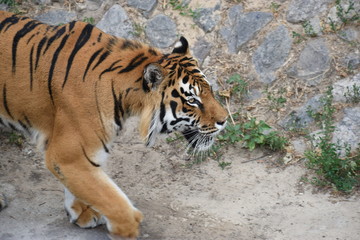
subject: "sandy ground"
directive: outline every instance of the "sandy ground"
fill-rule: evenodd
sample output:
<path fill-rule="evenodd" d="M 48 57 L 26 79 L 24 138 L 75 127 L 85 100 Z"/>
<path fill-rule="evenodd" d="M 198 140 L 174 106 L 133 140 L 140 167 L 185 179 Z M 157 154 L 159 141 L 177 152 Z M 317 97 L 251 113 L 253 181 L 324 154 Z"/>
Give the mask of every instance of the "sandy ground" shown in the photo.
<path fill-rule="evenodd" d="M 359 195 L 348 198 L 331 196 L 324 193 L 314 193 L 313 186 L 302 184 L 300 180 L 306 171 L 301 163 L 284 167 L 274 167 L 276 156 L 263 158 L 257 161 L 241 162 L 264 155 L 262 152 L 250 152 L 234 147 L 229 147 L 223 159 L 233 163 L 223 171 L 213 159 L 188 168 L 182 152 L 184 148 L 180 142 L 170 145 L 161 139 L 153 149 L 145 148 L 137 136 L 136 119 L 131 119 L 122 136 L 115 141 L 111 157 L 108 161 L 106 168 L 108 172 L 145 216 L 139 239 L 254 239 L 315 240 L 319 239 L 354 240 L 360 239 L 360 206 Z M 100 227 L 93 229 L 81 229 L 70 223 L 63 209 L 63 189 L 61 183 L 55 179 L 45 167 L 40 153 L 26 142 L 21 148 L 8 142 L 9 138 L 8 134 L 0 132 L 0 189 L 8 196 L 9 206 L 0 213 L 0 240 L 24 239 L 107 239 L 106 227 Z"/>

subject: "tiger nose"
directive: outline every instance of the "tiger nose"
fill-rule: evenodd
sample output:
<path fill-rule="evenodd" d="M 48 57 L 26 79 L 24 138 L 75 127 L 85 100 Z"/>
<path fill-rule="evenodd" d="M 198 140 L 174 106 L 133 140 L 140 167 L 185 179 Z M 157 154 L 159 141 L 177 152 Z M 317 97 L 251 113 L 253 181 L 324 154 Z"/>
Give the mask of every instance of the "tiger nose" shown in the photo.
<path fill-rule="evenodd" d="M 226 123 L 226 119 L 225 121 L 218 121 L 215 123 L 221 126 L 225 124 Z"/>

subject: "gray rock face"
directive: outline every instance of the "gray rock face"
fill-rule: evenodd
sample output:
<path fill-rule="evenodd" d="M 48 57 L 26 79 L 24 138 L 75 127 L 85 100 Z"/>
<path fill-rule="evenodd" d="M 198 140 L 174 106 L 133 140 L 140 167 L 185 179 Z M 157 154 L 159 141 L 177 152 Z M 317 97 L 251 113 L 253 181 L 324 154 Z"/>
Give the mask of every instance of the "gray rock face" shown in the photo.
<path fill-rule="evenodd" d="M 287 29 L 283 24 L 276 29 L 267 35 L 264 41 L 258 48 L 253 56 L 253 63 L 257 72 L 260 76 L 260 81 L 266 83 L 270 83 L 275 80 L 275 71 L 283 65 L 288 57 L 291 48 L 292 40 L 289 36 L 289 33 Z"/>
<path fill-rule="evenodd" d="M 168 17 L 162 14 L 159 14 L 147 22 L 145 33 L 147 37 L 150 41 L 153 46 L 161 48 L 165 48 L 170 46 L 175 43 L 177 39 L 176 32 L 176 25 L 173 20 L 172 20 Z"/>
<path fill-rule="evenodd" d="M 7 11 L 8 9 L 8 5 L 4 4 L 0 4 L 0 10 Z"/>
<path fill-rule="evenodd" d="M 220 33 L 227 42 L 228 48 L 230 53 L 236 53 L 240 50 L 241 46 L 247 42 L 254 37 L 257 32 L 272 20 L 273 16 L 271 13 L 260 12 L 256 12 L 242 13 L 242 5 L 237 5 L 229 9 L 228 16 L 228 20 L 226 26 L 220 29 Z"/>
<path fill-rule="evenodd" d="M 75 13 L 66 11 L 64 10 L 59 9 L 55 10 L 51 10 L 46 13 L 40 15 L 36 17 L 35 18 L 35 19 L 47 24 L 54 25 L 64 24 L 74 20 L 76 20 L 77 17 Z"/>
<path fill-rule="evenodd" d="M 279 125 L 289 130 L 294 130 L 304 128 L 314 121 L 314 120 L 310 115 L 309 117 L 308 111 L 310 110 L 314 113 L 316 113 L 320 111 L 323 105 L 321 101 L 321 95 L 318 95 L 313 97 L 306 103 L 301 107 L 300 107 L 292 112 L 283 120 L 279 122 Z"/>
<path fill-rule="evenodd" d="M 193 50 L 193 56 L 197 58 L 200 65 L 202 65 L 205 59 L 209 54 L 212 46 L 212 44 L 208 42 L 204 39 L 199 39 L 195 44 L 192 50 Z"/>
<path fill-rule="evenodd" d="M 338 5 L 337 3 L 330 9 L 328 14 L 326 20 L 328 23 L 332 22 L 336 24 L 342 24 L 342 21 L 338 14 L 339 11 L 345 19 L 350 19 L 354 17 L 360 13 L 360 1 L 356 0 L 341 0 Z M 350 7 L 349 9 L 351 1 L 353 4 L 351 9 Z M 343 10 L 341 12 L 339 9 L 340 6 Z"/>
<path fill-rule="evenodd" d="M 360 87 L 360 73 L 358 73 L 358 74 L 352 77 L 346 78 L 340 81 L 336 82 L 333 86 L 332 95 L 333 93 L 333 100 L 339 102 L 346 102 L 347 98 L 346 100 L 345 93 L 349 92 L 348 91 L 348 89 L 352 90 L 354 85 Z M 359 124 L 360 126 L 360 121 Z"/>
<path fill-rule="evenodd" d="M 313 85 L 318 83 L 320 79 L 322 79 L 325 73 L 329 71 L 331 67 L 331 59 L 329 55 L 329 51 L 325 43 L 322 39 L 318 39 L 309 41 L 301 53 L 298 61 L 293 65 L 292 65 L 288 71 L 288 76 L 307 80 L 310 85 Z"/>
<path fill-rule="evenodd" d="M 338 143 L 343 146 L 345 142 L 346 143 L 350 145 L 352 150 L 354 151 L 358 146 L 360 142 L 360 134 L 359 136 L 360 129 L 360 107 L 356 107 L 352 108 L 348 108 L 344 109 L 344 116 L 343 118 L 337 125 L 334 132 L 332 141 L 335 143 Z"/>
<path fill-rule="evenodd" d="M 127 0 L 128 5 L 139 10 L 144 16 L 148 17 L 152 12 L 155 8 L 157 3 L 157 0 Z"/>
<path fill-rule="evenodd" d="M 347 28 L 347 29 L 340 31 L 341 32 L 337 35 L 341 38 L 347 41 L 352 42 L 356 42 L 360 43 L 360 32 L 358 30 L 351 28 Z"/>
<path fill-rule="evenodd" d="M 194 22 L 206 32 L 211 32 L 215 27 L 219 21 L 221 16 L 214 14 L 214 9 L 212 8 L 201 8 L 197 10 L 198 12 L 198 16 L 194 18 Z"/>
<path fill-rule="evenodd" d="M 326 10 L 329 3 L 333 2 L 333 0 L 293 0 L 289 5 L 286 17 L 287 21 L 293 23 L 297 23 L 302 22 L 311 18 L 315 16 L 321 12 Z"/>
<path fill-rule="evenodd" d="M 103 17 L 98 23 L 96 26 L 105 32 L 112 35 L 119 37 L 128 38 L 132 38 L 133 36 L 132 32 L 134 31 L 132 22 L 130 20 L 126 12 L 120 5 L 116 4 L 115 4 L 105 13 Z"/>

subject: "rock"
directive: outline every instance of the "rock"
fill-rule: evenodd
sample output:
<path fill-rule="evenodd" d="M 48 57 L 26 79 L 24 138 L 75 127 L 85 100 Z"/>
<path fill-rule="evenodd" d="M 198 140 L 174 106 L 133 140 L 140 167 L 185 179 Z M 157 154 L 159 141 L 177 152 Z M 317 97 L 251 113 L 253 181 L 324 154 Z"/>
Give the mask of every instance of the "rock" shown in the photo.
<path fill-rule="evenodd" d="M 193 56 L 196 57 L 200 65 L 202 65 L 205 59 L 209 54 L 212 46 L 212 44 L 208 42 L 203 38 L 199 40 L 195 43 L 195 44 L 192 50 L 193 52 Z"/>
<path fill-rule="evenodd" d="M 194 19 L 194 22 L 201 28 L 206 32 L 211 32 L 215 27 L 220 20 L 220 16 L 216 14 L 214 14 L 214 9 L 212 8 L 201 8 L 197 10 L 197 15 Z"/>
<path fill-rule="evenodd" d="M 329 3 L 333 2 L 333 0 L 294 0 L 289 4 L 286 16 L 287 21 L 293 23 L 297 23 L 302 22 L 311 18 L 326 10 Z"/>
<path fill-rule="evenodd" d="M 285 26 L 281 25 L 273 31 L 266 36 L 262 44 L 258 47 L 253 56 L 253 63 L 257 72 L 260 76 L 260 81 L 266 83 L 270 83 L 276 79 L 275 71 L 283 65 L 287 59 L 292 45 L 292 40 L 289 35 L 289 32 Z"/>
<path fill-rule="evenodd" d="M 347 100 L 345 93 L 347 93 L 350 91 L 351 94 L 353 90 L 353 86 L 355 85 L 360 88 L 360 73 L 357 74 L 357 75 L 347 78 L 344 79 L 335 83 L 334 83 L 332 92 L 333 96 L 333 100 L 337 102 L 346 102 Z"/>
<path fill-rule="evenodd" d="M 103 2 L 104 1 L 98 0 L 85 0 L 87 1 L 80 2 L 76 2 L 76 8 L 78 11 L 82 11 L 86 10 L 91 11 L 95 11 L 102 7 L 101 6 Z"/>
<path fill-rule="evenodd" d="M 162 14 L 160 14 L 155 16 L 155 17 L 148 21 L 145 29 L 145 33 L 150 42 L 153 46 L 161 48 L 165 48 L 170 46 L 175 43 L 177 39 L 176 30 L 176 25 L 174 21 L 168 17 Z"/>
<path fill-rule="evenodd" d="M 243 45 L 253 38 L 257 32 L 261 29 L 272 20 L 273 16 L 271 13 L 260 12 L 256 12 L 242 13 L 242 5 L 236 5 L 228 10 L 228 19 L 226 25 L 220 29 L 220 33 L 227 42 L 229 52 L 233 53 L 237 53 Z"/>
<path fill-rule="evenodd" d="M 331 68 L 331 60 L 328 49 L 323 39 L 314 39 L 316 40 L 309 41 L 301 53 L 298 61 L 289 68 L 287 72 L 288 76 L 303 79 L 307 81 L 309 85 L 314 85 L 318 83 Z"/>
<path fill-rule="evenodd" d="M 317 36 L 322 35 L 322 28 L 320 24 L 320 18 L 317 16 L 314 17 L 309 20 L 310 27 L 311 25 L 311 30 L 310 35 L 314 35 Z"/>
<path fill-rule="evenodd" d="M 34 4 L 43 5 L 50 5 L 52 2 L 52 0 L 32 0 L 32 2 L 36 3 Z"/>
<path fill-rule="evenodd" d="M 57 10 L 51 10 L 45 13 L 35 17 L 35 19 L 47 24 L 54 25 L 64 24 L 77 19 L 77 17 L 75 13 L 60 9 L 55 9 Z"/>
<path fill-rule="evenodd" d="M 304 155 L 304 154 L 308 147 L 307 146 L 305 141 L 304 140 L 304 139 L 299 138 L 301 139 L 298 139 L 291 141 L 291 143 L 294 148 L 294 152 L 298 155 Z"/>
<path fill-rule="evenodd" d="M 332 138 L 333 143 L 338 143 L 342 146 L 344 146 L 344 144 L 349 144 L 353 152 L 358 146 L 360 142 L 360 134 L 359 136 L 360 128 L 360 107 L 355 107 L 353 108 L 348 108 L 344 109 L 344 116 L 342 120 L 337 124 L 333 135 L 333 140 Z"/>
<path fill-rule="evenodd" d="M 356 16 L 356 14 L 359 14 L 360 10 L 360 1 L 352 0 L 341 0 L 341 1 L 330 9 L 327 18 L 326 18 L 328 23 L 340 24 L 345 23 L 344 21 Z M 350 2 L 354 5 L 350 8 Z"/>
<path fill-rule="evenodd" d="M 118 37 L 129 38 L 133 38 L 133 34 L 132 33 L 134 32 L 133 25 L 128 16 L 126 12 L 120 5 L 116 4 L 115 4 L 105 13 L 102 19 L 98 22 L 96 26 L 102 30 L 107 33 Z"/>
<path fill-rule="evenodd" d="M 145 17 L 149 17 L 155 8 L 157 4 L 157 0 L 127 0 L 128 5 L 139 10 Z"/>
<path fill-rule="evenodd" d="M 357 30 L 352 28 L 348 28 L 339 32 L 338 36 L 342 39 L 349 42 L 354 42 L 360 43 L 360 32 Z"/>
<path fill-rule="evenodd" d="M 0 10 L 7 11 L 9 7 L 8 6 L 7 4 L 0 4 Z"/>
<path fill-rule="evenodd" d="M 356 54 L 358 55 L 351 55 L 347 57 L 346 62 L 346 67 L 351 70 L 355 70 L 360 68 L 360 54 Z"/>
<path fill-rule="evenodd" d="M 316 95 L 307 101 L 304 105 L 293 111 L 283 120 L 282 120 L 278 123 L 283 127 L 288 130 L 302 130 L 302 129 L 307 127 L 308 125 L 314 121 L 314 119 L 310 116 L 309 111 L 309 110 L 313 112 L 311 113 L 315 113 L 319 112 L 322 108 L 323 104 L 321 101 L 321 95 Z"/>

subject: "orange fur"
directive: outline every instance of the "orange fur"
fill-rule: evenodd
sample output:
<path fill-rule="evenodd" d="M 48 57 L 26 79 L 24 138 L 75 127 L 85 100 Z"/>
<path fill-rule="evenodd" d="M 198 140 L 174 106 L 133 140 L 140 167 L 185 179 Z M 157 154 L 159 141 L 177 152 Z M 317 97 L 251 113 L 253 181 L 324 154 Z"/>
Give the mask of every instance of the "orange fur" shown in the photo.
<path fill-rule="evenodd" d="M 177 102 L 176 113 L 184 110 L 193 112 L 199 119 L 199 125 L 206 126 L 206 130 L 214 131 L 216 122 L 224 123 L 228 115 L 215 99 L 208 84 L 202 80 L 203 76 L 195 71 L 189 82 L 200 89 L 203 105 L 201 110 L 184 104 L 184 100 L 174 99 L 172 95 L 175 88 L 180 92 L 180 84 L 175 83 L 179 76 L 184 77 L 184 73 L 172 74 L 172 61 L 175 65 L 183 58 L 190 57 L 188 50 L 183 54 L 176 53 L 165 55 L 147 45 L 134 41 L 113 37 L 88 24 L 81 22 L 74 22 L 59 26 L 49 26 L 27 18 L 0 11 L 0 123 L 32 134 L 37 133 L 42 136 L 39 140 L 44 147 L 46 166 L 66 187 L 75 196 L 68 207 L 79 226 L 92 226 L 89 222 L 104 215 L 110 234 L 126 237 L 136 237 L 139 232 L 138 227 L 143 217 L 122 192 L 100 168 L 103 158 L 108 150 L 108 144 L 122 127 L 123 121 L 130 115 L 141 115 L 140 134 L 145 140 L 149 137 L 155 112 L 162 111 L 160 101 L 168 108 L 171 102 Z M 189 60 L 190 66 L 185 68 L 185 74 L 197 68 L 196 60 Z M 150 71 L 147 77 L 146 70 Z"/>

